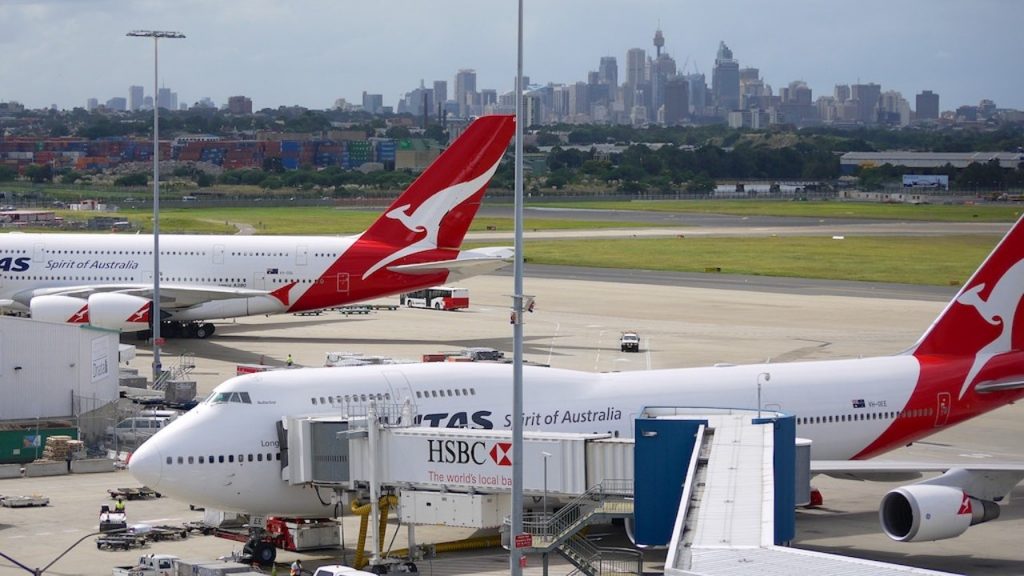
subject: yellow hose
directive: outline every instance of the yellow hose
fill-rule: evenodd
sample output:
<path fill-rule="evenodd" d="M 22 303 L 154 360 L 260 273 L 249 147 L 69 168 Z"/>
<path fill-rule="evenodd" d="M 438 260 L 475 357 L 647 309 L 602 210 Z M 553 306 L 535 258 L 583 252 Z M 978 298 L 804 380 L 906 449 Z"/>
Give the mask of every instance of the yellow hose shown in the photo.
<path fill-rule="evenodd" d="M 371 504 L 368 503 L 360 505 L 357 501 L 353 500 L 350 506 L 352 513 L 361 517 L 360 522 L 360 526 L 354 563 L 355 569 L 360 569 L 367 565 L 368 561 L 365 556 L 365 548 Z M 381 510 L 379 524 L 379 538 L 378 542 L 383 542 L 386 534 L 387 520 L 390 507 L 398 505 L 398 499 L 394 494 L 380 497 L 379 506 Z"/>

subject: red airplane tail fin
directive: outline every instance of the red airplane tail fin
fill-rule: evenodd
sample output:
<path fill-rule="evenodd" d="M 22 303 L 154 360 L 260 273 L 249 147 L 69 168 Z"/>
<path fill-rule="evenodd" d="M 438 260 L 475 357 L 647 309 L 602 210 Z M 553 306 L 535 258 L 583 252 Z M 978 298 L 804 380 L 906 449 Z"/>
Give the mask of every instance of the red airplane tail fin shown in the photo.
<path fill-rule="evenodd" d="M 362 240 L 400 246 L 406 246 L 415 243 L 432 248 L 457 250 L 476 214 L 487 186 L 507 148 L 514 131 L 514 116 L 496 115 L 481 117 L 471 123 L 461 135 L 415 180 L 362 235 Z"/>
<path fill-rule="evenodd" d="M 960 357 L 971 360 L 957 392 L 962 399 L 973 383 L 978 392 L 1021 388 L 1024 377 L 1024 368 L 1019 361 L 1022 354 L 1009 354 L 1024 352 L 1024 308 L 1020 305 L 1024 294 L 1024 217 L 1010 230 L 916 344 L 909 352 L 919 357 Z"/>
<path fill-rule="evenodd" d="M 925 333 L 912 350 L 914 354 L 966 355 L 973 354 L 988 342 L 997 337 L 1006 339 L 1006 350 L 1024 350 L 1024 322 L 1015 322 L 1021 299 L 1024 294 L 1024 218 L 1022 218 L 1009 231 Z"/>

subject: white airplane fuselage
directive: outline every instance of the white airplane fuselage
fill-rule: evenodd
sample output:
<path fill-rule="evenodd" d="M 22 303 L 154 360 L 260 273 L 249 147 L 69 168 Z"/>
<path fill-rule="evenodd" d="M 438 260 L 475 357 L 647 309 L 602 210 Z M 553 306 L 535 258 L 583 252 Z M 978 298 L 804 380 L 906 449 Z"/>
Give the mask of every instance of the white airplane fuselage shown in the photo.
<path fill-rule="evenodd" d="M 216 236 L 160 235 L 160 284 L 169 290 L 177 286 L 193 288 L 202 286 L 272 292 L 283 287 L 288 292 L 285 298 L 263 295 L 217 299 L 180 309 L 165 306 L 171 320 L 200 320 L 297 311 L 344 304 L 379 295 L 362 290 L 365 283 L 356 277 L 327 275 L 328 270 L 355 242 L 358 237 L 286 236 Z M 3 236 L 0 266 L 0 299 L 13 300 L 16 306 L 28 311 L 28 303 L 33 297 L 81 286 L 151 285 L 153 281 L 153 240 L 151 235 L 11 234 Z M 313 287 L 319 287 L 317 297 L 297 305 Z M 425 275 L 424 286 L 439 280 L 435 275 Z"/>
<path fill-rule="evenodd" d="M 371 399 L 379 404 L 399 404 L 409 399 L 422 426 L 511 429 L 510 403 L 513 373 L 511 365 L 431 363 L 423 364 L 289 370 L 241 376 L 222 383 L 208 399 L 142 445 L 131 458 L 131 471 L 139 480 L 164 493 L 192 503 L 259 514 L 290 516 L 321 516 L 330 512 L 310 487 L 292 486 L 282 479 L 277 425 L 284 416 L 363 414 Z M 550 368 L 524 367 L 524 429 L 566 432 L 599 432 L 627 438 L 633 435 L 633 420 L 647 408 L 676 406 L 756 408 L 760 379 L 762 407 L 798 415 L 798 435 L 813 440 L 812 454 L 815 459 L 846 459 L 855 457 L 878 440 L 897 419 L 911 417 L 903 413 L 919 375 L 918 360 L 911 355 L 871 359 L 595 374 Z M 923 410 L 917 417 L 921 435 L 938 429 L 937 415 Z M 246 392 L 251 403 L 213 401 L 233 392 Z M 906 439 L 894 439 L 893 448 Z"/>

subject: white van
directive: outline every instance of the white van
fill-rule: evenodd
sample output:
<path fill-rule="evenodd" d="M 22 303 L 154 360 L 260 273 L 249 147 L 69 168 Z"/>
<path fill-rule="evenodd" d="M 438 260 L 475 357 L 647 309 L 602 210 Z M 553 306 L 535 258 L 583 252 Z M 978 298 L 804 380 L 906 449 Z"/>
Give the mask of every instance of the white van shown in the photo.
<path fill-rule="evenodd" d="M 132 443 L 140 443 L 147 439 L 169 423 L 174 418 L 161 416 L 134 416 L 118 422 L 116 426 L 107 428 L 107 435 L 112 439 L 116 438 L 117 442 Z"/>

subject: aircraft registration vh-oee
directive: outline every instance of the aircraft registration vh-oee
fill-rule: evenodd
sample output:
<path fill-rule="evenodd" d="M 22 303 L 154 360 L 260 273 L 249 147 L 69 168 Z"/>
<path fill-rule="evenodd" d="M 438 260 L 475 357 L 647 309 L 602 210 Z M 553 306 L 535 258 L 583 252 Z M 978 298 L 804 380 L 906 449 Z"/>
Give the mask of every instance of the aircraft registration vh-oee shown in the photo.
<path fill-rule="evenodd" d="M 1021 324 L 1021 301 L 1024 290 L 1024 223 L 1018 222 L 914 346 L 900 354 L 875 358 L 609 373 L 592 373 L 531 366 L 523 367 L 525 428 L 531 430 L 610 433 L 624 438 L 633 435 L 633 419 L 650 406 L 706 406 L 757 409 L 759 396 L 753 384 L 763 372 L 771 375 L 761 394 L 761 404 L 795 415 L 798 436 L 812 439 L 812 471 L 851 477 L 868 477 L 922 470 L 918 465 L 867 460 L 1015 401 L 1024 396 L 1024 328 Z M 490 364 L 426 363 L 422 364 L 291 370 L 240 376 L 220 384 L 204 402 L 156 434 L 133 454 L 129 469 L 138 480 L 168 496 L 221 509 L 280 516 L 330 516 L 332 507 L 311 490 L 282 480 L 282 459 L 277 426 L 284 417 L 357 413 L 370 402 L 414 405 L 417 423 L 424 426 L 510 429 L 512 366 Z M 943 465 L 941 475 L 888 492 L 880 505 L 881 526 L 890 537 L 899 541 L 936 540 L 958 536 L 971 525 L 998 517 L 998 502 L 1024 477 L 1024 465 L 981 463 L 977 466 Z"/>
<path fill-rule="evenodd" d="M 215 326 L 205 320 L 316 310 L 419 289 L 494 270 L 508 264 L 514 252 L 509 247 L 493 247 L 460 251 L 460 246 L 514 132 L 514 116 L 483 116 L 472 123 L 463 134 L 404 191 L 364 233 L 348 237 L 286 236 L 269 237 L 198 235 L 160 235 L 160 306 L 165 336 L 209 337 Z M 4 235 L 0 252 L 0 306 L 31 312 L 34 319 L 96 326 L 112 330 L 133 331 L 149 330 L 153 280 L 153 237 L 148 235 L 12 234 Z"/>

